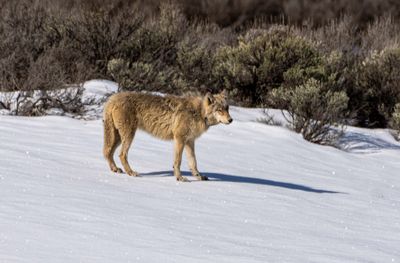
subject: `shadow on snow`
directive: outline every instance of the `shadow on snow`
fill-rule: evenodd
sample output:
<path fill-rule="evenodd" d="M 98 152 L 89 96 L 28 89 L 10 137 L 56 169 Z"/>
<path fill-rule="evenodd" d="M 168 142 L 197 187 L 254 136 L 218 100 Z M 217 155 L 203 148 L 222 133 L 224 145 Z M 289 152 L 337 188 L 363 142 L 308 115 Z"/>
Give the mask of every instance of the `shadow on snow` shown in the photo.
<path fill-rule="evenodd" d="M 338 194 L 343 192 L 330 191 L 328 190 L 318 189 L 303 185 L 284 182 L 277 181 L 258 178 L 233 175 L 224 174 L 218 173 L 211 173 L 203 172 L 200 174 L 207 176 L 209 179 L 209 181 L 222 181 L 227 182 L 242 183 L 262 185 L 277 187 L 308 192 L 315 193 L 325 193 Z M 156 171 L 158 172 L 141 173 L 142 176 L 149 176 L 153 175 L 154 176 L 158 175 L 171 176 L 173 175 L 173 171 Z M 186 171 L 182 171 L 182 175 L 190 177 L 191 173 Z"/>
<path fill-rule="evenodd" d="M 375 152 L 381 150 L 387 149 L 396 150 L 400 150 L 400 145 L 396 143 L 389 142 L 379 138 L 374 137 L 370 135 L 357 132 L 346 132 L 345 136 L 338 141 L 338 147 L 343 150 L 347 151 L 366 152 Z"/>

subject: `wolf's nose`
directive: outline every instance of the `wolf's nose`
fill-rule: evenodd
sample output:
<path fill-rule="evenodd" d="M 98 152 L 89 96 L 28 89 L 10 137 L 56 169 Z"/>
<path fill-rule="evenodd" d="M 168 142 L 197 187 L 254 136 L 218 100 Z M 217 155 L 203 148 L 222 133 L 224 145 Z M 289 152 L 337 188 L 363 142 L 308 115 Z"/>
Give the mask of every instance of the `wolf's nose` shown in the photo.
<path fill-rule="evenodd" d="M 232 123 L 233 119 L 231 118 L 227 121 L 230 123 Z"/>

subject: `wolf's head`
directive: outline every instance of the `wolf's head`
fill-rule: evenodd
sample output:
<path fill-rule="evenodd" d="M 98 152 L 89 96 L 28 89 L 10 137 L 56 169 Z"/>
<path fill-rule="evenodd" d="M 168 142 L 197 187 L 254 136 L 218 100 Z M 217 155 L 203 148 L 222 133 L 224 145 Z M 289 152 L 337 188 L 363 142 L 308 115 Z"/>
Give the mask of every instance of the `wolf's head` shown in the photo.
<path fill-rule="evenodd" d="M 221 93 L 213 95 L 210 93 L 206 94 L 203 99 L 203 105 L 205 117 L 206 121 L 208 125 L 215 125 L 219 123 L 229 124 L 233 121 L 229 113 L 229 106 L 227 102 L 227 93 L 224 89 Z"/>

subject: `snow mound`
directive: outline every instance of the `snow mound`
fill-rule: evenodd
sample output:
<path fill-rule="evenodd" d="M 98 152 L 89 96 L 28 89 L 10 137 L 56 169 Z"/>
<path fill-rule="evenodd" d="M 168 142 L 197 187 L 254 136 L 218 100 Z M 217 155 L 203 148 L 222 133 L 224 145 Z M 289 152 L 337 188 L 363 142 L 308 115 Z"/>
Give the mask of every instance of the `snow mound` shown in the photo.
<path fill-rule="evenodd" d="M 389 141 L 384 131 L 369 132 L 362 129 L 355 130 L 357 139 L 381 145 L 366 154 L 357 154 L 358 149 L 351 136 L 347 140 L 350 152 L 306 142 L 299 135 L 281 127 L 269 126 L 253 121 L 259 117 L 259 110 L 232 108 L 232 116 L 237 119 L 231 124 L 213 127 L 196 142 L 199 170 L 211 181 L 186 183 L 178 183 L 171 174 L 173 143 L 158 140 L 141 131 L 137 132 L 129 157 L 130 162 L 143 177 L 135 178 L 110 172 L 102 155 L 102 120 L 86 121 L 57 116 L 31 118 L 0 115 L 0 193 L 0 262 L 398 262 L 400 258 L 400 176 L 400 151 L 398 143 L 390 142 L 390 147 L 378 140 Z M 190 175 L 184 158 L 182 169 L 185 175 Z"/>
<path fill-rule="evenodd" d="M 94 98 L 100 99 L 110 94 L 115 93 L 118 91 L 118 84 L 112 81 L 104 80 L 91 80 L 86 82 L 85 82 L 83 86 L 84 88 L 83 98 L 85 99 L 89 99 Z"/>

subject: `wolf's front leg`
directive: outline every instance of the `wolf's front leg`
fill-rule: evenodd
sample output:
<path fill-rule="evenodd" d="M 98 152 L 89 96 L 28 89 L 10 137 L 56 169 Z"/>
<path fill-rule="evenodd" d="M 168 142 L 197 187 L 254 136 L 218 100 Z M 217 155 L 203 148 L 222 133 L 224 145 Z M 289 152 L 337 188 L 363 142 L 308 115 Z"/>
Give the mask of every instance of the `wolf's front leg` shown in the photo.
<path fill-rule="evenodd" d="M 174 174 L 176 178 L 179 181 L 186 182 L 190 181 L 187 178 L 181 175 L 180 166 L 181 166 L 182 154 L 184 146 L 183 140 L 179 138 L 175 138 L 175 144 L 174 163 Z"/>
<path fill-rule="evenodd" d="M 197 163 L 195 153 L 195 147 L 194 140 L 191 140 L 186 143 L 185 147 L 188 160 L 190 169 L 191 169 L 192 175 L 198 179 L 199 180 L 208 180 L 208 177 L 204 176 L 202 176 L 199 172 L 197 168 Z"/>

